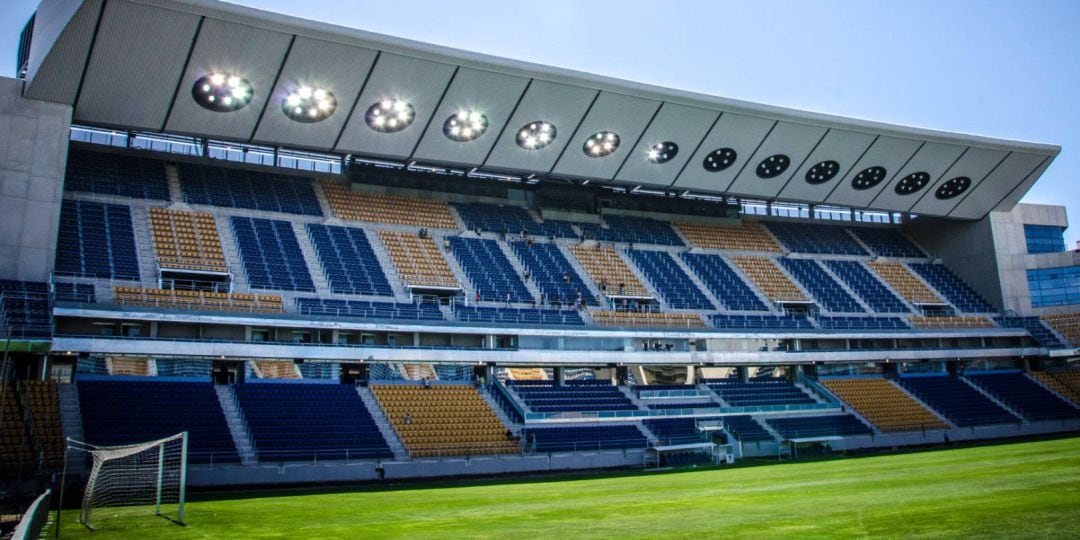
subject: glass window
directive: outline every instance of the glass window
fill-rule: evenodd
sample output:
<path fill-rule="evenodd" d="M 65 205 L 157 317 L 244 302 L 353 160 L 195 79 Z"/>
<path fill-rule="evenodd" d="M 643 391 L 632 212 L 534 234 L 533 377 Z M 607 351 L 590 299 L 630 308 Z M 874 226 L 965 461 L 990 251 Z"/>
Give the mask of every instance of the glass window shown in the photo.
<path fill-rule="evenodd" d="M 1052 253 L 1065 251 L 1065 245 L 1063 236 L 1064 228 L 1053 226 L 1031 225 L 1024 225 L 1028 253 Z"/>
<path fill-rule="evenodd" d="M 1043 307 L 1076 304 L 1080 304 L 1080 266 L 1065 267 L 1026 270 L 1033 307 Z"/>

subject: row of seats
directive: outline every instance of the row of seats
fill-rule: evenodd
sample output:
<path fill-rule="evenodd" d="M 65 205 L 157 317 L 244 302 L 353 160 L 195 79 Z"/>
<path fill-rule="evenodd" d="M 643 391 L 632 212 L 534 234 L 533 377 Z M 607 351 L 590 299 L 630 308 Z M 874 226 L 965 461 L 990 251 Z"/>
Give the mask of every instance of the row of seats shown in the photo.
<path fill-rule="evenodd" d="M 614 296 L 651 297 L 652 295 L 639 280 L 615 249 L 610 247 L 597 245 L 593 247 L 581 245 L 571 245 L 570 249 L 575 258 L 579 261 L 593 282 L 600 286 L 605 295 Z"/>
<path fill-rule="evenodd" d="M 898 293 L 908 301 L 914 304 L 945 304 L 943 300 L 913 274 L 903 264 L 896 262 L 875 260 L 866 262 L 872 270 Z"/>
<path fill-rule="evenodd" d="M 1060 395 L 1065 397 L 1074 403 L 1075 405 L 1080 406 L 1080 370 L 1074 369 L 1069 370 L 1053 371 L 1031 372 L 1029 374 L 1044 385 L 1052 389 Z"/>
<path fill-rule="evenodd" d="M 172 210 L 161 208 L 149 208 L 148 212 L 151 233 L 156 257 L 161 268 L 217 272 L 227 272 L 226 262 L 214 217 L 209 213 Z"/>
<path fill-rule="evenodd" d="M 2 406 L 5 413 L 0 424 L 0 444 L 4 450 L 0 454 L 0 472 L 7 474 L 15 473 L 21 470 L 35 470 L 37 465 L 37 459 L 21 415 L 16 413 L 20 407 L 14 385 L 5 381 L 0 381 L 4 385 Z"/>
<path fill-rule="evenodd" d="M 865 312 L 861 305 L 814 260 L 810 259 L 803 259 L 781 258 L 780 262 L 795 279 L 799 281 L 814 297 L 819 305 L 832 312 L 859 313 Z"/>
<path fill-rule="evenodd" d="M 562 412 L 624 410 L 634 410 L 638 408 L 617 387 L 607 384 L 552 386 L 549 381 L 508 381 L 508 385 L 521 397 L 523 402 L 534 412 Z"/>
<path fill-rule="evenodd" d="M 899 258 L 925 258 L 926 254 L 897 229 L 873 227 L 856 227 L 849 229 L 864 244 L 870 248 L 874 255 Z"/>
<path fill-rule="evenodd" d="M 714 314 L 709 316 L 710 323 L 717 328 L 739 330 L 791 330 L 814 329 L 813 325 L 806 316 L 794 315 L 749 315 L 727 314 Z"/>
<path fill-rule="evenodd" d="M 1035 316 L 1030 317 L 997 317 L 993 320 L 1000 326 L 1008 328 L 1025 328 L 1033 338 L 1041 345 L 1048 348 L 1064 348 L 1065 344 L 1049 329 L 1043 323 L 1042 318 Z"/>
<path fill-rule="evenodd" d="M 519 206 L 486 204 L 482 203 L 460 203 L 453 205 L 465 226 L 469 230 L 499 233 L 509 235 L 519 235 L 523 230 L 527 235 L 547 237 L 568 238 L 576 238 L 577 234 L 573 229 L 570 222 L 555 220 L 536 221 L 525 208 Z"/>
<path fill-rule="evenodd" d="M 860 262 L 849 260 L 837 260 L 832 259 L 823 261 L 826 266 L 869 305 L 872 310 L 879 313 L 910 313 L 908 307 Z"/>
<path fill-rule="evenodd" d="M 935 429 L 947 429 L 949 426 L 934 414 L 889 381 L 883 378 L 822 379 L 821 383 L 831 392 L 850 406 L 863 417 L 885 432 L 893 432 Z"/>
<path fill-rule="evenodd" d="M 459 321 L 475 323 L 528 324 L 533 325 L 564 325 L 581 326 L 585 324 L 579 313 L 572 310 L 558 310 L 523 308 L 502 308 L 467 306 L 454 306 L 454 317 Z"/>
<path fill-rule="evenodd" d="M 697 422 L 695 418 L 657 418 L 643 420 L 644 426 L 655 435 L 660 446 L 677 445 L 701 443 L 706 441 L 697 427 Z"/>
<path fill-rule="evenodd" d="M 471 238 L 457 236 L 448 238 L 450 249 L 472 284 L 479 301 L 531 303 L 535 300 L 524 284 L 523 279 L 513 267 L 496 240 Z"/>
<path fill-rule="evenodd" d="M 588 305 L 596 305 L 597 301 L 588 291 L 581 278 L 555 243 L 512 242 L 510 247 L 529 273 L 530 279 L 539 289 L 549 303 L 574 303 L 580 291 L 584 303 Z"/>
<path fill-rule="evenodd" d="M 461 288 L 444 257 L 434 242 L 432 238 L 412 233 L 384 230 L 380 230 L 379 234 L 400 276 L 411 287 L 440 287 L 454 289 Z"/>
<path fill-rule="evenodd" d="M 372 385 L 372 392 L 412 457 L 422 457 L 488 454 L 515 454 L 520 452 L 517 440 L 507 436 L 508 431 L 475 388 L 467 385 L 432 385 L 426 388 L 413 385 Z"/>
<path fill-rule="evenodd" d="M 322 459 L 375 459 L 392 457 L 390 450 L 369 411 L 352 385 L 297 383 L 286 384 L 264 383 L 248 383 L 233 386 L 237 400 L 253 440 L 259 461 L 288 461 Z"/>
<path fill-rule="evenodd" d="M 6 336 L 10 331 L 10 337 L 17 339 L 46 339 L 51 337 L 53 321 L 51 304 L 47 284 L 39 282 L 8 280 L 0 280 L 0 331 Z"/>
<path fill-rule="evenodd" d="M 1070 403 L 1053 394 L 1020 372 L 1005 372 L 1001 373 L 992 373 L 970 374 L 964 377 L 1029 421 L 1070 419 L 1080 417 L 1080 411 Z"/>
<path fill-rule="evenodd" d="M 985 313 L 995 311 L 981 296 L 962 280 L 943 265 L 939 264 L 911 262 L 908 266 L 948 299 L 962 313 Z"/>
<path fill-rule="evenodd" d="M 85 303 L 96 303 L 96 292 L 94 284 L 81 283 L 55 282 L 54 286 L 55 300 L 59 301 Z"/>
<path fill-rule="evenodd" d="M 280 313 L 284 311 L 282 298 L 277 295 L 239 293 L 223 293 L 207 291 L 194 291 L 166 289 L 114 286 L 114 302 L 120 305 L 198 310 L 244 312 L 251 313 Z"/>
<path fill-rule="evenodd" d="M 1080 313 L 1065 313 L 1067 314 L 1043 315 L 1041 319 L 1067 340 L 1069 345 L 1076 347 L 1080 347 Z"/>
<path fill-rule="evenodd" d="M 771 300 L 777 302 L 808 302 L 809 300 L 799 287 L 794 284 L 780 269 L 772 259 L 762 256 L 738 255 L 731 257 L 732 262 Z"/>
<path fill-rule="evenodd" d="M 207 205 L 302 215 L 323 216 L 310 179 L 252 170 L 191 163 L 180 163 L 178 167 L 182 194 L 185 202 L 190 204 Z"/>
<path fill-rule="evenodd" d="M 956 425 L 962 427 L 985 425 L 1020 423 L 1020 419 L 1004 409 L 957 377 L 941 375 L 937 376 L 901 377 L 898 381 L 905 389 Z"/>
<path fill-rule="evenodd" d="M 746 284 L 721 256 L 710 254 L 682 253 L 682 258 L 726 309 L 745 311 L 767 311 L 768 309 L 753 290 Z"/>
<path fill-rule="evenodd" d="M 68 150 L 68 159 L 64 181 L 64 190 L 72 192 L 86 192 L 151 200 L 169 200 L 169 190 L 164 163 L 158 160 L 122 154 L 115 154 L 89 151 L 73 145 Z"/>
<path fill-rule="evenodd" d="M 307 224 L 307 230 L 332 292 L 346 294 L 392 296 L 393 292 L 366 234 L 363 229 L 315 224 Z"/>
<path fill-rule="evenodd" d="M 259 378 L 266 379 L 297 379 L 301 378 L 296 368 L 296 364 L 290 361 L 254 361 L 252 364 Z"/>
<path fill-rule="evenodd" d="M 912 325 L 917 328 L 993 328 L 994 324 L 987 317 L 979 316 L 913 316 L 908 319 Z"/>
<path fill-rule="evenodd" d="M 738 440 L 745 443 L 752 442 L 773 441 L 774 437 L 756 420 L 749 415 L 723 416 L 726 430 L 734 436 Z"/>
<path fill-rule="evenodd" d="M 231 221 L 238 249 L 251 288 L 304 291 L 314 292 L 315 288 L 291 223 L 287 221 L 232 216 Z"/>
<path fill-rule="evenodd" d="M 140 275 L 130 208 L 125 205 L 121 205 L 65 199 L 62 203 L 55 266 L 55 273 L 59 275 L 81 276 L 99 278 L 138 280 Z"/>
<path fill-rule="evenodd" d="M 346 220 L 393 224 L 436 229 L 457 229 L 458 227 L 445 202 L 436 200 L 392 195 L 352 192 L 348 186 L 339 182 L 326 180 L 321 185 L 335 216 Z"/>
<path fill-rule="evenodd" d="M 673 225 L 685 237 L 689 240 L 692 246 L 709 249 L 769 252 L 782 252 L 781 248 L 759 222 L 740 221 L 739 223 L 730 225 L 678 222 Z"/>
<path fill-rule="evenodd" d="M 144 357 L 112 357 L 106 359 L 106 364 L 109 374 L 115 376 L 150 376 L 150 362 L 148 358 Z"/>
<path fill-rule="evenodd" d="M 343 317 L 373 319 L 436 320 L 445 320 L 437 305 L 431 304 L 417 304 L 317 298 L 302 297 L 296 299 L 297 309 L 300 315 L 307 315 L 329 317 Z"/>
<path fill-rule="evenodd" d="M 838 415 L 814 416 L 805 416 L 782 418 L 766 418 L 765 422 L 782 437 L 789 440 L 796 439 L 845 436 L 869 435 L 873 432 L 869 427 L 853 415 L 846 414 Z"/>
<path fill-rule="evenodd" d="M 902 318 L 896 317 L 868 317 L 846 316 L 819 316 L 814 317 L 822 329 L 843 331 L 860 330 L 888 331 L 891 330 L 905 330 L 909 328 Z"/>
<path fill-rule="evenodd" d="M 815 404 L 815 400 L 801 389 L 789 381 L 778 379 L 763 379 L 744 382 L 734 379 L 706 379 L 702 381 L 731 406 L 739 407 L 746 406 L 771 406 L 802 405 Z"/>
<path fill-rule="evenodd" d="M 651 251 L 632 249 L 627 251 L 629 258 L 643 273 L 663 300 L 673 309 L 688 309 L 711 310 L 716 308 L 677 263 L 669 253 L 660 251 Z"/>
<path fill-rule="evenodd" d="M 681 246 L 685 244 L 668 222 L 644 218 L 613 215 L 603 217 L 606 227 L 596 223 L 581 223 L 577 224 L 586 238 L 609 242 L 614 242 Z"/>
<path fill-rule="evenodd" d="M 529 451 L 544 452 L 586 452 L 610 450 L 644 448 L 648 445 L 648 440 L 636 425 L 622 424 L 618 425 L 570 427 L 535 428 L 523 430 L 523 437 L 527 442 Z"/>
<path fill-rule="evenodd" d="M 594 311 L 589 313 L 596 324 L 602 326 L 631 327 L 636 328 L 705 328 L 705 323 L 697 313 L 672 313 L 650 312 L 618 311 Z"/>
<path fill-rule="evenodd" d="M 863 256 L 868 254 L 844 227 L 806 223 L 784 222 L 767 222 L 767 227 L 777 237 L 787 250 L 796 253 L 852 255 Z"/>
<path fill-rule="evenodd" d="M 47 468 L 56 469 L 63 465 L 64 445 L 62 434 L 59 396 L 56 382 L 50 379 L 45 381 L 35 380 L 24 381 L 25 401 L 30 410 L 34 425 L 34 435 L 38 442 L 43 455 L 43 466 Z M 14 412 L 6 409 L 8 415 Z"/>

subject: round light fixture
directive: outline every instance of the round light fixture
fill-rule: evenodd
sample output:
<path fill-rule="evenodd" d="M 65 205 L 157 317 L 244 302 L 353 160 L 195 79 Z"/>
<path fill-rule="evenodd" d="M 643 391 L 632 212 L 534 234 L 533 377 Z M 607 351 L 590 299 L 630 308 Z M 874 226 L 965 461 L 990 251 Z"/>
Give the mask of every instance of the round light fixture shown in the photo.
<path fill-rule="evenodd" d="M 487 116 L 477 111 L 463 110 L 452 115 L 444 122 L 443 129 L 445 136 L 453 141 L 462 142 L 466 142 L 474 140 L 484 134 L 488 127 L 488 121 Z"/>
<path fill-rule="evenodd" d="M 950 179 L 940 185 L 935 193 L 935 197 L 941 200 L 947 200 L 958 196 L 963 193 L 971 186 L 972 182 L 969 177 L 962 176 Z"/>
<path fill-rule="evenodd" d="M 415 111 L 411 104 L 402 100 L 392 99 L 386 99 L 375 103 L 366 111 L 365 120 L 370 129 L 383 133 L 392 133 L 400 131 L 411 125 L 415 118 Z"/>
<path fill-rule="evenodd" d="M 282 109 L 285 115 L 295 121 L 305 123 L 313 123 L 322 121 L 329 117 L 335 112 L 337 104 L 334 94 L 324 89 L 315 87 L 302 86 L 288 94 L 282 102 Z"/>
<path fill-rule="evenodd" d="M 253 92 L 251 84 L 244 78 L 226 73 L 211 73 L 200 78 L 196 81 L 192 89 L 193 99 L 201 106 L 206 109 L 217 112 L 231 112 L 245 107 L 252 100 Z"/>
<path fill-rule="evenodd" d="M 737 160 L 737 153 L 733 148 L 723 147 L 715 150 L 709 153 L 703 161 L 703 168 L 709 172 L 717 172 L 722 171 L 730 167 Z"/>
<path fill-rule="evenodd" d="M 926 172 L 919 171 L 908 175 L 901 179 L 894 189 L 895 193 L 899 195 L 910 195 L 920 190 L 928 184 L 930 180 L 930 175 Z"/>
<path fill-rule="evenodd" d="M 782 154 L 775 154 L 763 160 L 757 167 L 756 172 L 757 176 L 763 179 L 768 179 L 773 178 L 781 174 L 787 169 L 790 164 L 790 158 Z"/>
<path fill-rule="evenodd" d="M 620 138 L 616 133 L 608 131 L 603 131 L 591 135 L 585 142 L 583 146 L 583 150 L 586 155 L 590 157 L 600 158 L 609 155 L 617 150 L 620 142 Z"/>
<path fill-rule="evenodd" d="M 528 150 L 537 150 L 545 147 L 555 140 L 557 133 L 557 128 L 552 123 L 544 121 L 534 121 L 524 126 L 518 130 L 516 137 L 516 141 L 519 147 Z"/>
<path fill-rule="evenodd" d="M 872 166 L 860 171 L 852 180 L 851 184 L 854 189 L 859 190 L 864 190 L 869 189 L 881 183 L 885 178 L 887 174 L 887 170 L 883 167 L 879 166 Z"/>
<path fill-rule="evenodd" d="M 838 162 L 831 160 L 826 160 L 816 164 L 806 172 L 805 179 L 808 184 L 815 185 L 822 184 L 834 178 L 839 171 L 840 167 Z"/>
<path fill-rule="evenodd" d="M 675 157 L 678 153 L 679 149 L 677 144 L 673 142 L 667 141 L 654 144 L 647 152 L 647 158 L 650 162 L 658 164 L 666 163 Z"/>

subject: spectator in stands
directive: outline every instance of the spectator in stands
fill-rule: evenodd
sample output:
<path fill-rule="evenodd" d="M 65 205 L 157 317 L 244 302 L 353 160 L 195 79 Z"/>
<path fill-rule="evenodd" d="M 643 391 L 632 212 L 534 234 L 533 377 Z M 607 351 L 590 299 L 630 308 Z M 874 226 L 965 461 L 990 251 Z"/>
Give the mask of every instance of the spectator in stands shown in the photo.
<path fill-rule="evenodd" d="M 427 230 L 424 228 L 420 228 L 418 232 L 419 239 L 420 238 L 427 238 Z"/>
<path fill-rule="evenodd" d="M 619 283 L 618 288 L 618 294 L 621 296 L 625 295 L 625 284 L 623 283 Z"/>
<path fill-rule="evenodd" d="M 533 240 L 531 237 L 526 239 L 526 245 L 530 247 L 533 245 Z"/>
<path fill-rule="evenodd" d="M 425 391 L 426 390 L 430 390 L 431 386 L 430 381 L 428 377 L 426 377 L 422 379 L 422 385 Z"/>
<path fill-rule="evenodd" d="M 411 414 L 407 413 L 406 413 L 404 417 L 405 424 L 407 425 L 411 425 L 412 417 L 411 419 Z"/>
<path fill-rule="evenodd" d="M 506 307 L 510 307 L 511 305 L 512 299 L 512 295 L 509 291 L 508 293 L 507 291 L 505 301 Z"/>
<path fill-rule="evenodd" d="M 450 248 L 450 242 L 448 238 L 444 238 L 443 246 L 445 250 L 449 250 Z"/>
<path fill-rule="evenodd" d="M 601 279 L 600 284 L 600 288 L 602 293 L 606 293 L 607 289 L 607 284 L 606 279 Z"/>
<path fill-rule="evenodd" d="M 525 227 L 521 227 L 523 228 L 520 231 L 520 237 L 523 241 L 527 240 L 528 234 L 527 236 L 527 231 Z"/>
<path fill-rule="evenodd" d="M 563 278 L 565 283 L 569 284 L 572 280 L 571 276 L 569 272 L 565 272 Z"/>
<path fill-rule="evenodd" d="M 525 282 L 528 282 L 530 277 L 530 273 L 528 269 L 526 268 L 523 272 L 523 278 Z"/>
<path fill-rule="evenodd" d="M 385 468 L 381 465 L 380 465 L 376 467 L 375 471 L 377 475 L 377 478 L 380 483 L 384 481 L 385 479 Z"/>
<path fill-rule="evenodd" d="M 481 295 L 479 291 L 477 291 L 475 295 L 475 302 L 480 302 L 481 300 Z"/>

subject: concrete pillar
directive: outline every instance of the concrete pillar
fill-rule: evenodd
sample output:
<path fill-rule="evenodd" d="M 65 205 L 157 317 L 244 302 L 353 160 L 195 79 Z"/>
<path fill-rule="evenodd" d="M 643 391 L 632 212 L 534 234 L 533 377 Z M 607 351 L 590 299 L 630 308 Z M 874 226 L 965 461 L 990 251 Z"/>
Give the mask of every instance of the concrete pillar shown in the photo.
<path fill-rule="evenodd" d="M 695 375 L 696 373 L 695 366 L 687 366 L 686 380 L 686 384 L 691 385 L 695 385 Z"/>
<path fill-rule="evenodd" d="M 72 110 L 69 106 L 26 99 L 21 96 L 23 81 L 0 77 L 0 278 L 48 282 L 54 265 L 63 181 L 65 172 Z"/>
<path fill-rule="evenodd" d="M 559 366 L 553 367 L 553 378 L 557 386 L 565 386 L 565 376 L 564 372 L 563 367 Z"/>
<path fill-rule="evenodd" d="M 614 382 L 616 386 L 622 386 L 628 384 L 628 368 L 625 366 L 618 366 L 613 372 L 615 376 L 615 380 Z"/>

